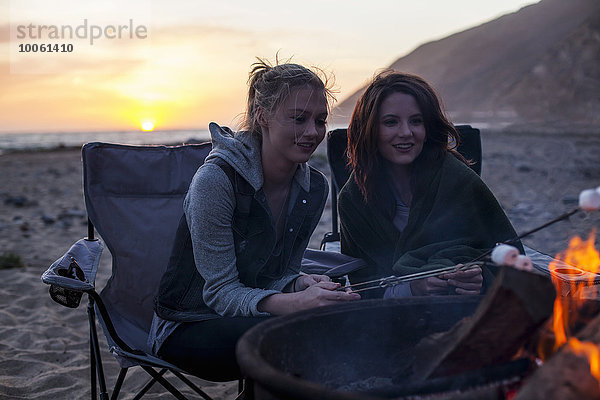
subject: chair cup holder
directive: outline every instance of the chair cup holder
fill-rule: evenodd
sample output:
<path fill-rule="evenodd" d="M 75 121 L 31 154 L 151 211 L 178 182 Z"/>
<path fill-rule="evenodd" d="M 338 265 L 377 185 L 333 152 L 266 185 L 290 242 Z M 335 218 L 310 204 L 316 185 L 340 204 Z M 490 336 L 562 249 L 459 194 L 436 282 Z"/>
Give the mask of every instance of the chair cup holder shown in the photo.
<path fill-rule="evenodd" d="M 49 293 L 51 298 L 58 303 L 66 307 L 71 308 L 76 308 L 79 306 L 83 293 L 84 292 L 79 291 L 71 290 L 61 287 L 57 285 L 50 285 Z M 57 271 L 60 275 L 65 276 L 61 274 L 62 270 L 66 272 L 66 269 L 60 269 Z"/>

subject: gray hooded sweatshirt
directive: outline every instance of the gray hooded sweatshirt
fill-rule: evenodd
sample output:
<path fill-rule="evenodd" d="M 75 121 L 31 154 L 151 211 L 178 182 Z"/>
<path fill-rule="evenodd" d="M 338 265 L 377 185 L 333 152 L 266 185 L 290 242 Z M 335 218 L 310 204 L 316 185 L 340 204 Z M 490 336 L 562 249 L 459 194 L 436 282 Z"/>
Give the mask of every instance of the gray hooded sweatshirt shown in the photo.
<path fill-rule="evenodd" d="M 235 195 L 231 182 L 222 168 L 212 162 L 205 162 L 198 170 L 193 178 L 184 202 L 184 211 L 192 239 L 194 256 L 197 270 L 205 280 L 202 297 L 205 303 L 221 316 L 268 316 L 268 313 L 260 312 L 257 308 L 258 303 L 267 296 L 284 291 L 299 275 L 302 259 L 302 252 L 293 255 L 282 277 L 270 282 L 265 288 L 253 288 L 245 286 L 239 279 L 236 263 L 235 246 L 231 223 L 235 208 Z M 229 130 L 211 122 L 209 126 L 213 147 L 206 159 L 220 158 L 230 165 L 257 191 L 263 187 L 263 178 L 260 139 L 254 135 L 247 132 L 241 132 L 235 135 Z M 155 352 L 180 323 L 175 321 L 166 321 L 155 314 L 149 339 Z M 287 212 L 288 216 L 301 188 L 308 192 L 310 188 L 311 173 L 307 164 L 300 164 L 293 178 Z M 325 184 L 323 200 L 311 224 L 313 231 L 318 223 L 326 200 L 327 186 L 326 178 L 320 174 Z M 301 244 L 306 248 L 309 237 Z"/>

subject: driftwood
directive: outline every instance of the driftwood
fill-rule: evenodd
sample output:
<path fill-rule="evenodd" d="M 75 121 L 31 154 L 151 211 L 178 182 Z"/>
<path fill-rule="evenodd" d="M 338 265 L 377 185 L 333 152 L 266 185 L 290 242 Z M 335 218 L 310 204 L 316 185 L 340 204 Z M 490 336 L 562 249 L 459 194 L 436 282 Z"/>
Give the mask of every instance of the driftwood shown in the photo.
<path fill-rule="evenodd" d="M 600 399 L 600 382 L 591 375 L 589 362 L 585 356 L 576 354 L 569 346 L 564 346 L 556 353 L 539 369 L 529 378 L 516 396 L 515 400 L 550 400 L 555 399 L 565 400 Z M 581 341 L 593 342 L 600 349 L 600 316 L 597 316 L 575 336 Z"/>
<path fill-rule="evenodd" d="M 416 347 L 416 359 L 413 369 L 413 380 L 418 381 L 440 376 L 452 375 L 510 361 L 515 354 L 533 333 L 552 315 L 555 295 L 555 290 L 550 279 L 545 276 L 508 267 L 503 267 L 473 316 L 462 320 L 449 331 L 424 338 Z"/>

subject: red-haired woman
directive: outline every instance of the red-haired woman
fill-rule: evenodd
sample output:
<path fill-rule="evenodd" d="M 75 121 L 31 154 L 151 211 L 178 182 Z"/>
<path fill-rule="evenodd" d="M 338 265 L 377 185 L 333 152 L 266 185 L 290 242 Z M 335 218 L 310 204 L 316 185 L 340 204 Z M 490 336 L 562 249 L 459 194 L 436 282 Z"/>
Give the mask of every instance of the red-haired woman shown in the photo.
<path fill-rule="evenodd" d="M 370 266 L 355 273 L 350 277 L 353 283 L 394 275 L 398 276 L 468 262 L 496 244 L 516 236 L 514 229 L 492 193 L 476 174 L 468 167 L 468 163 L 449 143 L 459 143 L 459 134 L 443 113 L 438 96 L 430 85 L 419 76 L 391 71 L 385 71 L 376 76 L 356 104 L 348 131 L 348 151 L 353 174 L 340 192 L 339 203 L 342 253 L 364 259 Z M 414 295 L 464 294 L 478 294 L 492 281 L 493 275 L 489 270 L 476 267 L 471 269 L 419 280 L 389 288 L 377 294 L 387 297 Z"/>

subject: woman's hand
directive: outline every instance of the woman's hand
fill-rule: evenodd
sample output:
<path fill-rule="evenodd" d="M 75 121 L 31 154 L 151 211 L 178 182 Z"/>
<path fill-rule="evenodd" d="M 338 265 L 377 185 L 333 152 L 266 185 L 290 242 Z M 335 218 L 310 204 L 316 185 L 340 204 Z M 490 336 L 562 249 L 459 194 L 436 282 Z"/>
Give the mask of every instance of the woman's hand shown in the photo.
<path fill-rule="evenodd" d="M 351 293 L 341 290 L 337 290 L 340 286 L 340 284 L 329 281 L 322 281 L 308 287 L 302 291 L 297 293 L 298 297 L 298 310 L 302 309 L 306 309 L 328 305 L 361 299 L 359 293 Z"/>
<path fill-rule="evenodd" d="M 468 295 L 475 295 L 480 294 L 483 282 L 482 269 L 478 266 L 466 270 L 448 273 L 441 276 L 442 279 L 446 279 L 449 287 L 454 287 L 455 294 Z M 463 264 L 457 264 L 458 268 Z"/>
<path fill-rule="evenodd" d="M 308 275 L 301 275 L 295 280 L 293 290 L 295 292 L 303 291 L 309 287 L 314 285 L 320 282 L 331 282 L 331 278 L 325 275 L 310 274 Z"/>
<path fill-rule="evenodd" d="M 448 294 L 448 289 L 449 285 L 447 280 L 439 277 L 430 277 L 422 279 L 416 280 L 410 282 L 411 291 L 414 296 L 426 296 L 443 295 Z"/>
<path fill-rule="evenodd" d="M 322 281 L 314 284 L 301 291 L 292 293 L 280 293 L 271 295 L 261 300 L 258 304 L 258 310 L 262 312 L 267 312 L 274 315 L 281 315 L 312 308 L 328 305 L 341 303 L 360 299 L 360 295 L 356 293 L 349 293 L 338 289 L 341 284 L 328 281 Z"/>

